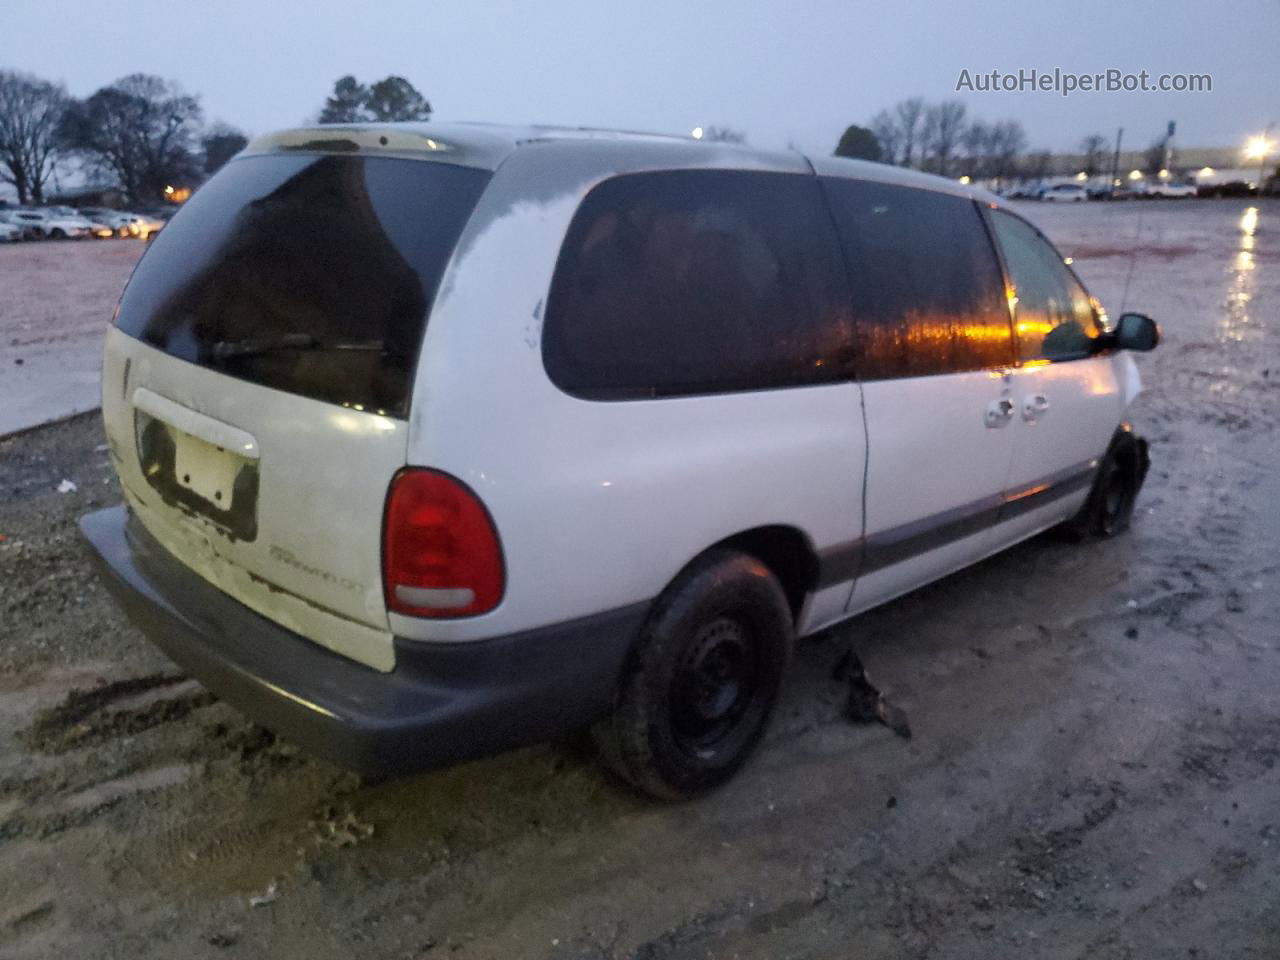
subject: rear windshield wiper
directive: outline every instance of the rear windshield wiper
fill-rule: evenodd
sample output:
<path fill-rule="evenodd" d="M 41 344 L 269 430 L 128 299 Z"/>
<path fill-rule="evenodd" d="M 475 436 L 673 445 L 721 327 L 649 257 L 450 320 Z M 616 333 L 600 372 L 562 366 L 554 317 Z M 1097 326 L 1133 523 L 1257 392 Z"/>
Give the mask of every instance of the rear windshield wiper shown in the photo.
<path fill-rule="evenodd" d="M 216 341 L 209 346 L 209 355 L 215 362 L 237 357 L 254 356 L 289 350 L 384 352 L 386 348 L 383 340 L 325 342 L 310 334 L 300 333 L 291 333 L 274 338 L 248 338 Z"/>

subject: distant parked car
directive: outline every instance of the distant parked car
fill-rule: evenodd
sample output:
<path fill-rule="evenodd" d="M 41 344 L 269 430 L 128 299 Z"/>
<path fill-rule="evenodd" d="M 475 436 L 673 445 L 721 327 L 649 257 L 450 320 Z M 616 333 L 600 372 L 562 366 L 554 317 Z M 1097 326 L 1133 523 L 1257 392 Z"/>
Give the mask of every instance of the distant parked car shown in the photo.
<path fill-rule="evenodd" d="M 1073 184 L 1056 184 L 1043 188 L 1039 193 L 1039 199 L 1043 201 L 1060 202 L 1082 202 L 1088 200 L 1088 195 L 1083 185 Z"/>
<path fill-rule="evenodd" d="M 1024 184 L 1019 184 L 1008 188 L 999 194 L 1008 199 L 1029 199 L 1034 198 L 1039 194 L 1035 187 Z"/>
<path fill-rule="evenodd" d="M 1196 195 L 1204 197 L 1244 197 L 1252 195 L 1255 190 L 1246 182 L 1237 180 L 1233 181 L 1199 184 Z"/>
<path fill-rule="evenodd" d="M 1156 180 L 1146 184 L 1144 192 L 1146 196 L 1154 198 L 1184 198 L 1197 196 L 1197 188 L 1193 183 L 1161 181 Z"/>
<path fill-rule="evenodd" d="M 14 220 L 28 228 L 29 234 L 41 239 L 80 239 L 91 236 L 93 232 L 93 223 L 78 215 L 68 215 L 56 210 L 45 208 L 17 210 L 13 215 Z"/>
<path fill-rule="evenodd" d="M 131 235 L 147 239 L 153 234 L 158 232 L 166 225 L 166 221 L 151 214 L 129 213 L 129 231 Z"/>
<path fill-rule="evenodd" d="M 124 212 L 107 208 L 94 207 L 92 208 L 82 208 L 79 213 L 94 223 L 106 227 L 111 231 L 110 235 L 125 237 L 131 235 L 130 226 L 132 215 Z M 97 235 L 102 236 L 101 232 Z"/>
<path fill-rule="evenodd" d="M 17 242 L 25 239 L 25 234 L 23 228 L 6 220 L 3 212 L 0 212 L 0 242 Z"/>

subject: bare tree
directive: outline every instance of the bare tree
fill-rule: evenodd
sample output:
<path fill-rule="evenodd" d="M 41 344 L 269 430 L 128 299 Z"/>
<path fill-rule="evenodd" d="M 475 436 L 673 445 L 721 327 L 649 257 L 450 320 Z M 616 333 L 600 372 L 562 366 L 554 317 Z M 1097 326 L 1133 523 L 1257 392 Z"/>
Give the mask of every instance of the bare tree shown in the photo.
<path fill-rule="evenodd" d="M 53 173 L 59 154 L 58 130 L 69 101 L 64 87 L 40 79 L 32 75 L 4 70 L 0 74 L 0 179 L 13 185 L 22 204 L 32 201 L 39 203 L 44 200 L 44 187 Z"/>
<path fill-rule="evenodd" d="M 947 101 L 927 108 L 921 136 L 922 148 L 922 167 L 943 176 L 950 175 L 954 157 L 960 144 L 964 130 L 966 109 L 961 101 Z"/>
<path fill-rule="evenodd" d="M 897 118 L 902 149 L 901 166 L 912 166 L 925 108 L 924 100 L 920 97 L 912 97 L 898 103 L 893 110 Z"/>
<path fill-rule="evenodd" d="M 886 110 L 881 110 L 872 119 L 870 123 L 870 130 L 881 147 L 881 161 L 890 164 L 895 164 L 899 162 L 903 141 L 901 129 L 893 116 Z"/>
<path fill-rule="evenodd" d="M 197 99 L 184 93 L 175 83 L 152 75 L 132 74 L 69 106 L 59 132 L 67 148 L 85 157 L 90 164 L 116 177 L 127 195 L 134 201 L 159 200 L 165 187 L 175 181 L 196 179 L 200 171 L 193 147 L 202 112 Z"/>
<path fill-rule="evenodd" d="M 990 176 L 991 156 L 991 127 L 983 121 L 975 120 L 968 125 L 961 138 L 961 144 L 967 163 L 967 173 L 976 178 L 985 178 Z"/>
<path fill-rule="evenodd" d="M 1029 178 L 1038 180 L 1043 179 L 1050 174 L 1052 167 L 1052 154 L 1046 150 L 1041 150 L 1028 154 L 1024 171 L 1025 175 Z"/>
<path fill-rule="evenodd" d="M 1015 177 L 1018 171 L 1017 158 L 1026 148 L 1026 135 L 1020 123 L 1014 120 L 998 121 L 990 128 L 989 139 L 990 175 L 997 178 Z"/>
<path fill-rule="evenodd" d="M 1082 164 L 1082 170 L 1087 176 L 1092 177 L 1103 170 L 1107 142 L 1107 138 L 1100 134 L 1096 133 L 1087 136 L 1081 141 L 1080 148 L 1083 159 Z"/>

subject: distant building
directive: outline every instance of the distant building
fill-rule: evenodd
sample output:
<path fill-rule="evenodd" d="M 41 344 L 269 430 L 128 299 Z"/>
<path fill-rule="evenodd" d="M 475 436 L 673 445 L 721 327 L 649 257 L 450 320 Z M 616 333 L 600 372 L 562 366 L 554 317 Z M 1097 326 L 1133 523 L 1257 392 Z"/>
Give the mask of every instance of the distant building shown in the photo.
<path fill-rule="evenodd" d="M 108 184 L 88 184 L 63 191 L 49 198 L 48 203 L 75 207 L 98 207 L 123 208 L 126 204 L 125 194 L 119 187 Z"/>

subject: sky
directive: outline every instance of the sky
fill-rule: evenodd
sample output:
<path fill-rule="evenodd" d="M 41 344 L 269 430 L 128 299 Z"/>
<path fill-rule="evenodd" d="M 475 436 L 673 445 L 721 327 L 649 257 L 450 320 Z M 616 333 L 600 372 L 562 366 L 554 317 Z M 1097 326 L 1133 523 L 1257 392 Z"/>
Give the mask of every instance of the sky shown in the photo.
<path fill-rule="evenodd" d="M 1157 2 L 1081 0 L 1052 4 L 1026 0 L 857 2 L 828 0 L 646 0 L 642 3 L 572 0 L 529 2 L 374 0 L 340 3 L 312 0 L 0 0 L 0 68 L 25 70 L 63 83 L 80 98 L 132 71 L 158 74 L 199 95 L 208 120 L 223 120 L 254 134 L 313 121 L 336 78 L 349 72 L 366 82 L 394 73 L 408 78 L 432 103 L 435 119 L 582 125 L 677 133 L 712 124 L 740 128 L 756 146 L 829 153 L 848 123 L 866 123 L 876 111 L 909 96 L 963 100 L 972 118 L 1021 120 L 1033 149 L 1074 150 L 1085 135 L 1096 132 L 1111 138 L 1124 126 L 1126 148 L 1144 148 L 1176 120 L 1178 146 L 1233 146 L 1280 119 L 1280 0 L 1165 0 Z M 956 92 L 962 69 L 976 74 L 1034 69 L 1082 74 L 1108 70 L 1211 74 L 1212 93 Z"/>

